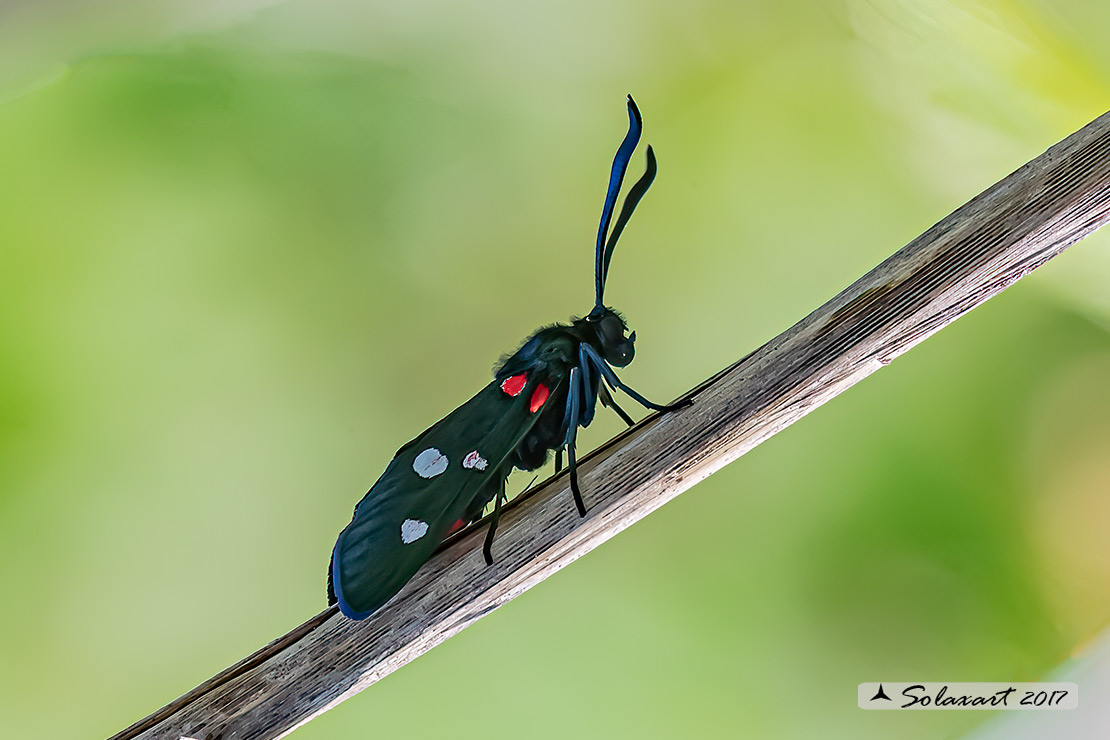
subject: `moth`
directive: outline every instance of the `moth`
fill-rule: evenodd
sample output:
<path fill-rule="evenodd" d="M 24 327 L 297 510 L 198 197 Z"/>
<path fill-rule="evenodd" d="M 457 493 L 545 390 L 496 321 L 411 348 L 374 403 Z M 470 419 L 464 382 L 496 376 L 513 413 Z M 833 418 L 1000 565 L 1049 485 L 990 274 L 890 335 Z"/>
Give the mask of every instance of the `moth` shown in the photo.
<path fill-rule="evenodd" d="M 614 248 L 635 209 L 655 178 L 657 165 L 651 146 L 646 147 L 646 173 L 631 187 L 610 232 L 614 208 L 628 164 L 643 132 L 641 115 L 631 96 L 626 100 L 630 126 L 613 160 L 597 237 L 595 259 L 595 306 L 585 317 L 539 329 L 495 368 L 493 381 L 471 399 L 398 450 L 392 461 L 354 510 L 353 519 L 340 534 L 333 549 L 328 576 L 328 600 L 355 621 L 370 616 L 400 590 L 449 535 L 478 520 L 492 500 L 493 508 L 482 552 L 488 565 L 493 563 L 492 544 L 505 495 L 507 477 L 514 467 L 528 472 L 542 466 L 554 450 L 556 472 L 562 469 L 562 453 L 566 453 L 573 497 L 580 516 L 586 514 L 577 476 L 576 431 L 592 423 L 598 399 L 631 426 L 634 420 L 618 405 L 612 393 L 619 389 L 649 410 L 668 411 L 689 402 L 666 406 L 653 403 L 621 381 L 613 369 L 626 367 L 633 359 L 635 337 L 620 314 L 604 304 L 604 291 Z"/>

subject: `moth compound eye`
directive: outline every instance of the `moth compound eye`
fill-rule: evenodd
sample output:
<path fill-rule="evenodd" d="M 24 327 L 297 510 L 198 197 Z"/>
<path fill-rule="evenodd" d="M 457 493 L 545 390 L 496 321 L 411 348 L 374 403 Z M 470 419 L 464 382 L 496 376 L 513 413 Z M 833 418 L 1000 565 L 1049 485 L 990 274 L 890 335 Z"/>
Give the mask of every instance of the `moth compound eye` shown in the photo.
<path fill-rule="evenodd" d="M 611 345 L 617 344 L 623 340 L 624 331 L 624 327 L 620 320 L 615 316 L 609 315 L 604 318 L 601 323 L 599 329 L 599 333 L 604 344 Z"/>

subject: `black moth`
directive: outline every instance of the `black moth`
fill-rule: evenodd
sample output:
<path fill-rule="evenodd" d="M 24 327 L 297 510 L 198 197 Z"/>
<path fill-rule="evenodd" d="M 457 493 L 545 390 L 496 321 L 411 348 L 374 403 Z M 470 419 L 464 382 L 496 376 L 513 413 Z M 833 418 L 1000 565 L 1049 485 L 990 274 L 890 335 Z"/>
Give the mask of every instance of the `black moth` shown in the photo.
<path fill-rule="evenodd" d="M 615 155 L 597 237 L 595 265 L 596 305 L 586 317 L 540 329 L 496 369 L 493 381 L 470 400 L 400 449 L 381 477 L 355 508 L 352 522 L 339 534 L 329 566 L 328 597 L 349 619 L 365 619 L 398 592 L 447 536 L 478 520 L 491 500 L 495 503 L 483 551 L 487 563 L 492 563 L 492 542 L 505 493 L 506 480 L 512 469 L 535 470 L 546 462 L 549 451 L 556 451 L 556 467 L 561 469 L 562 451 L 566 451 L 574 501 L 581 516 L 586 514 L 577 479 L 575 445 L 577 429 L 591 424 L 598 398 L 631 426 L 632 419 L 615 401 L 610 391 L 620 389 L 648 409 L 668 410 L 676 406 L 657 406 L 623 383 L 611 368 L 628 366 L 634 356 L 635 331 L 628 335 L 623 317 L 603 303 L 604 286 L 615 245 L 634 210 L 656 175 L 656 160 L 649 145 L 646 172 L 630 190 L 610 234 L 609 225 L 627 166 L 640 137 L 643 122 L 632 97 L 628 97 L 629 130 Z"/>

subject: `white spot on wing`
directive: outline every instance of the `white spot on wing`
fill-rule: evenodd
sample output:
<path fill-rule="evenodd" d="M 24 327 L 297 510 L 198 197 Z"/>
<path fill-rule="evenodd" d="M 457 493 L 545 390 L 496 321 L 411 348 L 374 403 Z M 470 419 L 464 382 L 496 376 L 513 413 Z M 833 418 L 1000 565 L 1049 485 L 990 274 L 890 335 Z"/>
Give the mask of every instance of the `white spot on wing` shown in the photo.
<path fill-rule="evenodd" d="M 409 544 L 421 538 L 426 534 L 429 525 L 426 522 L 412 519 L 406 519 L 402 524 L 400 529 L 401 539 L 404 544 Z"/>
<path fill-rule="evenodd" d="M 416 457 L 413 463 L 413 468 L 416 473 L 424 478 L 432 478 L 444 472 L 448 466 L 448 458 L 436 448 L 428 448 L 419 453 Z"/>
<path fill-rule="evenodd" d="M 475 450 L 466 455 L 462 462 L 463 467 L 469 469 L 476 469 L 482 471 L 486 469 L 489 462 L 484 458 Z"/>

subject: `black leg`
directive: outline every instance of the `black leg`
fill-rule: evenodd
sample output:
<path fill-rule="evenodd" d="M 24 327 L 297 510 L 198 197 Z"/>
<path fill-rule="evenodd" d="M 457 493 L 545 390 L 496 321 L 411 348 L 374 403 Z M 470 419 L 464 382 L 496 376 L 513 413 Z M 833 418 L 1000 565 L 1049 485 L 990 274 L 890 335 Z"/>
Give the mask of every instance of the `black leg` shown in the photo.
<path fill-rule="evenodd" d="M 609 405 L 629 427 L 634 426 L 635 422 L 633 420 L 615 401 L 611 399 Z"/>
<path fill-rule="evenodd" d="M 573 440 L 567 447 L 568 451 L 569 467 L 571 483 L 571 488 L 574 501 L 580 517 L 585 517 L 587 512 L 581 493 L 578 482 L 576 461 L 575 454 L 574 443 Z"/>
<path fill-rule="evenodd" d="M 483 555 L 487 566 L 493 565 L 492 547 L 497 526 L 501 511 L 501 506 L 504 495 L 505 485 L 503 481 L 500 489 L 495 496 L 495 502 L 489 526 L 483 547 Z"/>
<path fill-rule="evenodd" d="M 668 412 L 673 411 L 691 406 L 694 402 L 692 398 L 685 398 L 671 404 L 653 407 L 654 408 L 662 412 Z M 627 392 L 631 395 L 630 388 Z"/>
<path fill-rule="evenodd" d="M 623 383 L 608 364 L 593 348 L 583 343 L 580 347 L 586 353 L 605 379 L 610 385 L 623 391 L 646 408 L 658 411 L 671 411 L 691 405 L 692 399 L 686 399 L 670 405 L 661 405 L 650 401 L 629 386 Z"/>
<path fill-rule="evenodd" d="M 634 421 L 617 403 L 605 385 L 601 385 L 599 389 L 599 394 L 602 404 L 612 409 L 629 427 L 634 426 Z"/>
<path fill-rule="evenodd" d="M 688 405 L 690 402 L 681 403 L 669 405 L 660 405 L 650 401 L 629 386 L 620 381 L 614 373 L 612 379 L 614 385 L 645 407 L 657 411 L 668 411 Z"/>
<path fill-rule="evenodd" d="M 586 508 L 580 492 L 577 475 L 577 465 L 575 453 L 575 444 L 577 431 L 580 420 L 580 405 L 582 389 L 582 378 L 577 367 L 571 367 L 565 421 L 567 425 L 565 444 L 568 455 L 568 466 L 570 474 L 572 494 L 578 511 L 583 518 L 586 514 Z"/>
<path fill-rule="evenodd" d="M 558 448 L 555 452 L 554 464 L 555 470 L 555 474 L 558 474 L 562 469 L 562 450 Z"/>

